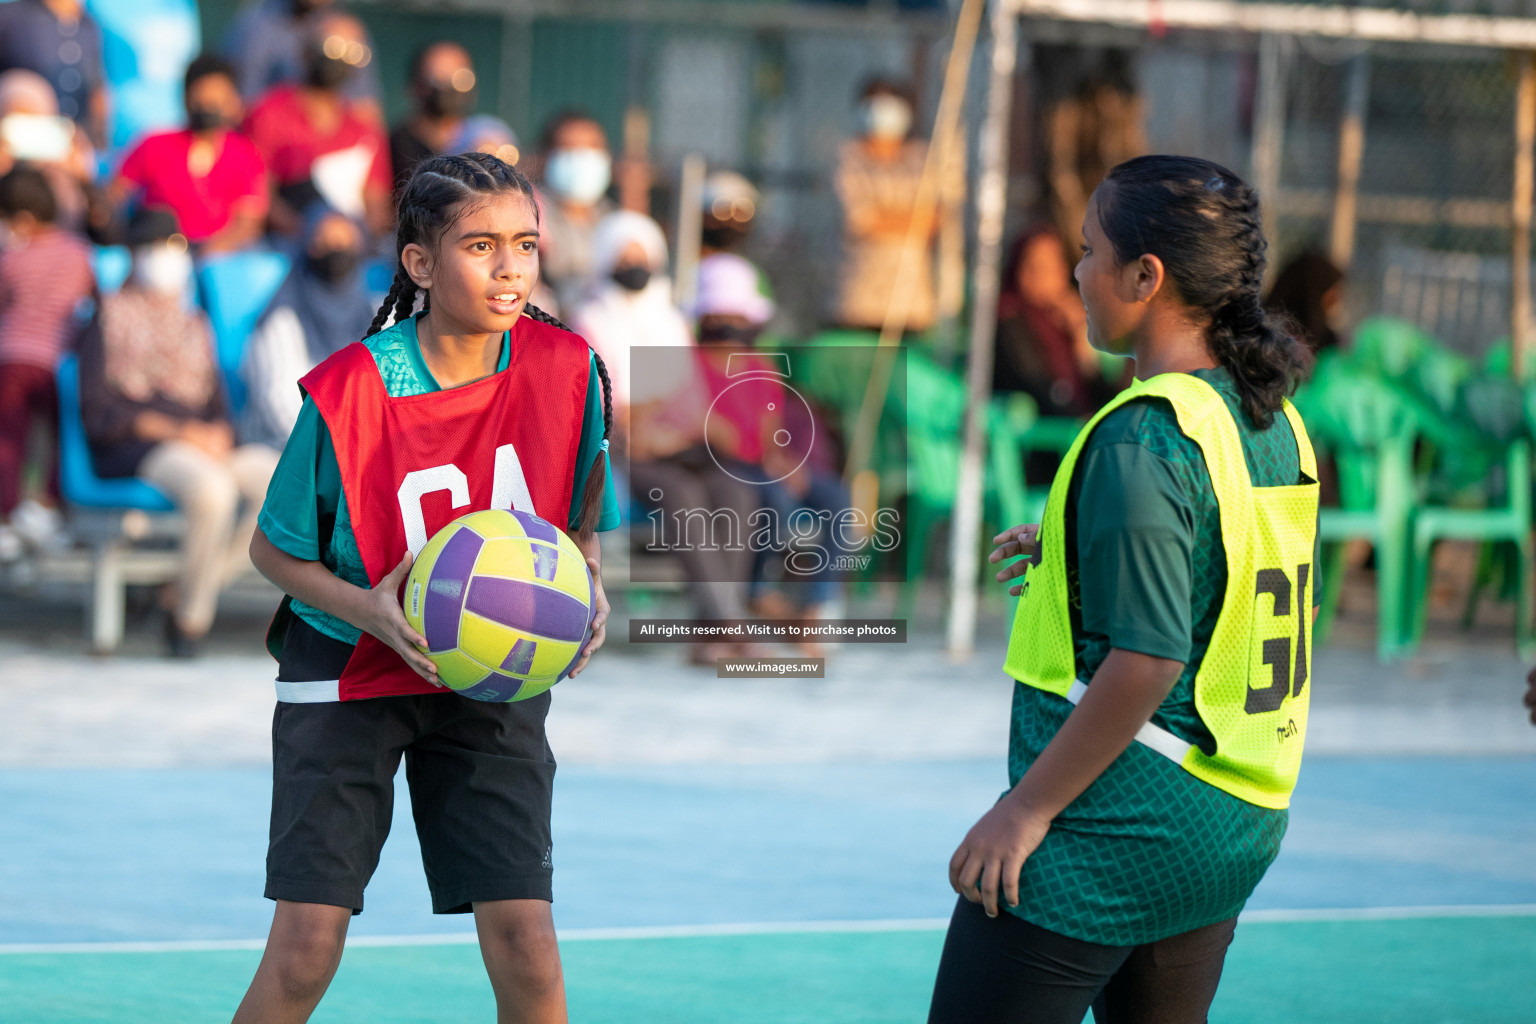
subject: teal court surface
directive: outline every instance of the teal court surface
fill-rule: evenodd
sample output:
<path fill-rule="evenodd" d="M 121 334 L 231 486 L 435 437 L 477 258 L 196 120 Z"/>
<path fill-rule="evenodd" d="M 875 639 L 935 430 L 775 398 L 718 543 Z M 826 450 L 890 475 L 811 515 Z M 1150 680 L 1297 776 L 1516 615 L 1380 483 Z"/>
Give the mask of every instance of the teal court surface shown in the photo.
<path fill-rule="evenodd" d="M 1002 631 L 996 628 L 968 667 L 949 665 L 931 634 L 901 648 L 838 651 L 825 680 L 741 682 L 681 666 L 678 651 L 647 652 L 617 644 L 583 678 L 556 690 L 549 735 L 561 763 L 555 789 L 555 909 L 573 1021 L 633 1024 L 922 1022 L 952 900 L 945 865 L 961 835 L 1003 789 L 1009 683 L 1000 677 Z M 200 663 L 172 665 L 134 649 L 106 662 L 76 652 L 73 621 L 48 608 L 0 607 L 0 711 L 0 1024 L 213 1024 L 230 1019 L 259 957 L 272 906 L 261 896 L 270 790 L 271 662 L 252 652 L 250 621 Z M 1362 648 L 1319 651 L 1309 750 L 1282 855 L 1248 906 L 1210 1019 L 1218 1024 L 1507 1024 L 1536 1021 L 1536 739 L 1519 705 L 1524 669 L 1501 644 L 1475 642 L 1382 670 Z M 433 917 L 401 778 L 394 828 L 318 1023 L 493 1021 L 493 1003 L 467 916 Z"/>
<path fill-rule="evenodd" d="M 556 906 L 575 1021 L 921 1021 L 950 905 L 943 869 L 955 840 L 1001 788 L 996 760 L 933 762 L 562 768 L 557 785 Z M 1349 1021 L 1507 1022 L 1536 1020 L 1531 964 L 1536 942 L 1536 763 L 1524 759 L 1318 759 L 1307 766 L 1284 852 L 1254 898 L 1237 938 L 1212 1019 L 1221 1022 Z M 270 910 L 260 894 L 269 783 L 265 771 L 245 770 L 11 770 L 0 773 L 4 862 L 0 870 L 0 1022 L 189 1022 L 228 1019 L 255 964 Z M 450 1021 L 494 1019 L 491 997 L 466 918 L 431 916 L 405 801 L 335 984 L 315 1021 Z"/>

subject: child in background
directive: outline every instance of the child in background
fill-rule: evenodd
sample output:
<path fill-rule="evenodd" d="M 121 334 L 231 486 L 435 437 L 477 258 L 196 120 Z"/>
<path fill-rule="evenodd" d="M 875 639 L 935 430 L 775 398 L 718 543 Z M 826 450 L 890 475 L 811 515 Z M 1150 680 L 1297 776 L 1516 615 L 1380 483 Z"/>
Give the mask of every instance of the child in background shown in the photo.
<path fill-rule="evenodd" d="M 0 178 L 0 214 L 6 225 L 0 241 L 0 561 L 14 560 L 23 554 L 25 540 L 37 545 L 46 544 L 59 532 L 57 455 L 51 451 L 44 466 L 42 499 L 22 501 L 23 467 L 37 421 L 44 421 L 52 431 L 59 415 L 54 369 L 76 330 L 75 310 L 95 287 L 89 248 L 81 238 L 57 226 L 58 207 L 47 177 L 36 167 L 21 163 Z"/>

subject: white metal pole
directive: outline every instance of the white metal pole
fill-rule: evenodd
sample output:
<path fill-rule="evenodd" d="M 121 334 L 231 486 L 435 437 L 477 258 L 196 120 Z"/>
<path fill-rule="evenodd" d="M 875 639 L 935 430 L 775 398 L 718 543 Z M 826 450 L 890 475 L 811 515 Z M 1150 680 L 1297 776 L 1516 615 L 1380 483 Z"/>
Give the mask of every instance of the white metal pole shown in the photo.
<path fill-rule="evenodd" d="M 1362 53 L 1351 58 L 1347 75 L 1343 108 L 1338 137 L 1337 181 L 1331 229 L 1330 256 L 1335 265 L 1347 271 L 1352 261 L 1356 237 L 1358 190 L 1362 162 L 1369 91 L 1369 54 Z M 1272 225 L 1266 224 L 1266 229 L 1272 231 Z"/>
<path fill-rule="evenodd" d="M 977 194 L 977 255 L 973 281 L 967 376 L 968 404 L 953 520 L 951 551 L 951 599 L 947 629 L 947 648 L 952 659 L 967 659 L 973 651 L 977 612 L 980 529 L 982 508 L 985 430 L 989 409 L 1003 230 L 1006 210 L 1010 116 L 1017 54 L 1017 19 L 1006 2 L 995 0 L 991 8 L 992 58 L 987 108 L 981 136 L 980 157 L 981 172 Z"/>
<path fill-rule="evenodd" d="M 702 201 L 707 162 L 701 154 L 691 153 L 683 159 L 678 197 L 678 210 L 674 283 L 674 302 L 685 311 L 692 306 L 696 293 L 702 236 Z"/>
<path fill-rule="evenodd" d="M 1261 218 L 1265 232 L 1272 238 L 1275 233 L 1274 213 L 1280 177 L 1280 156 L 1285 112 L 1284 95 L 1284 38 L 1272 33 L 1264 33 L 1260 38 L 1251 157 L 1252 184 L 1258 192 L 1261 206 Z"/>

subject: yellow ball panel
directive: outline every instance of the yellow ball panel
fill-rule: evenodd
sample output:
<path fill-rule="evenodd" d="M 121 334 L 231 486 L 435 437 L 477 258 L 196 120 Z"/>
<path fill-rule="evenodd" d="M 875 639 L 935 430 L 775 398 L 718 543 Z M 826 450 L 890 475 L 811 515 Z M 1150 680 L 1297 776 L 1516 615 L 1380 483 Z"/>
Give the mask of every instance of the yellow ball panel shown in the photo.
<path fill-rule="evenodd" d="M 459 648 L 478 661 L 499 669 L 515 642 L 525 635 L 519 630 L 466 611 L 460 618 Z"/>
<path fill-rule="evenodd" d="M 518 519 L 510 511 L 498 509 L 489 509 L 468 514 L 455 521 L 475 530 L 485 537 L 525 537 L 526 533 Z"/>
<path fill-rule="evenodd" d="M 536 579 L 534 572 L 535 562 L 530 542 L 524 537 L 498 537 L 486 541 L 475 562 L 475 575 L 487 575 L 526 580 Z"/>
<path fill-rule="evenodd" d="M 480 681 L 491 669 L 477 661 L 460 650 L 451 650 L 428 655 L 438 667 L 438 675 L 441 682 L 453 689 L 463 689 Z"/>

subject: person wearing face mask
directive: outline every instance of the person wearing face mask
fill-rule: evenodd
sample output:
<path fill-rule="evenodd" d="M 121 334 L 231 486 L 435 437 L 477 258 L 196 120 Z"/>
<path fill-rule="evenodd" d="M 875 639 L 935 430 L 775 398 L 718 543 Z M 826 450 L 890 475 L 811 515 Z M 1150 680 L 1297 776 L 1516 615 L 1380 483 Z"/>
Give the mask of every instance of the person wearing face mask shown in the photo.
<path fill-rule="evenodd" d="M 593 235 L 593 283 L 584 301 L 577 307 L 572 320 L 573 329 L 590 343 L 608 368 L 612 385 L 615 446 L 622 449 L 627 439 L 628 409 L 630 402 L 630 351 L 632 347 L 691 346 L 692 338 L 686 321 L 671 301 L 671 282 L 666 275 L 668 256 L 663 230 L 652 218 L 630 211 L 615 211 L 600 221 Z"/>
<path fill-rule="evenodd" d="M 122 290 L 101 300 L 99 313 L 81 334 L 78 345 L 83 418 L 96 472 L 104 478 L 138 476 L 166 494 L 185 518 L 179 577 L 161 592 L 168 652 L 175 657 L 194 657 L 214 617 L 219 591 L 230 578 L 249 566 L 248 548 L 261 502 L 277 459 L 275 451 L 258 445 L 236 446 L 206 316 L 187 304 L 192 268 L 188 243 L 170 211 L 148 207 L 138 212 L 127 226 L 133 269 Z"/>
<path fill-rule="evenodd" d="M 364 336 L 371 322 L 376 306 L 366 289 L 360 265 L 367 235 L 361 224 L 318 202 L 307 211 L 302 236 L 302 252 L 255 327 L 243 355 L 239 372 L 248 390 L 237 431 L 242 441 L 281 451 L 298 416 L 303 397 L 297 385 L 300 378 L 330 355 Z"/>
<path fill-rule="evenodd" d="M 24 541 L 43 547 L 57 532 L 59 515 L 56 459 L 50 451 L 42 474 L 43 488 L 39 496 L 22 500 L 24 468 L 40 421 L 51 426 L 58 418 L 55 366 L 75 333 L 74 311 L 95 287 L 88 248 L 84 241 L 58 225 L 56 197 L 43 171 L 23 163 L 0 178 L 0 236 L 5 240 L 0 246 L 0 563 L 21 556 Z"/>
<path fill-rule="evenodd" d="M 915 207 L 927 151 L 926 143 L 909 137 L 913 121 L 913 104 L 905 88 L 883 79 L 874 79 L 862 91 L 859 112 L 862 134 L 843 145 L 834 183 L 844 212 L 843 257 L 834 319 L 840 326 L 877 331 L 883 324 Z M 925 331 L 934 321 L 934 292 L 931 245 L 936 229 L 936 220 L 919 226 L 923 247 L 912 281 L 905 330 Z"/>
<path fill-rule="evenodd" d="M 94 184 L 96 154 L 87 137 L 70 119 L 61 115 L 58 98 L 47 80 L 35 72 L 18 67 L 0 73 L 0 175 L 23 162 L 43 172 L 54 194 L 57 210 L 56 224 L 68 230 L 84 234 L 91 226 L 91 213 L 97 205 L 98 191 Z"/>
<path fill-rule="evenodd" d="M 273 232 L 291 238 L 299 232 L 302 211 L 319 198 L 346 215 L 363 219 L 374 235 L 387 233 L 393 216 L 390 201 L 393 184 L 388 143 L 375 114 L 346 95 L 346 83 L 372 64 L 373 54 L 361 22 L 348 14 L 326 11 L 310 18 L 304 44 L 305 76 L 301 84 L 276 85 L 251 109 L 244 127 L 267 166 L 274 189 L 268 225 Z"/>
<path fill-rule="evenodd" d="M 551 285 L 562 310 L 575 309 L 594 278 L 593 261 L 593 236 L 598 222 L 615 207 L 606 195 L 612 182 L 613 164 L 605 133 L 598 122 L 584 113 L 569 111 L 556 115 L 546 126 L 544 131 L 541 182 L 546 200 L 542 207 L 541 232 L 541 276 Z"/>
<path fill-rule="evenodd" d="M 389 137 L 391 158 L 397 189 L 407 181 L 418 164 L 431 156 L 462 151 L 451 146 L 477 101 L 476 76 L 469 54 L 459 43 L 439 40 L 419 49 L 411 60 L 410 80 L 413 103 L 413 112 L 395 127 Z"/>
<path fill-rule="evenodd" d="M 305 76 L 304 44 L 309 24 L 313 19 L 334 9 L 334 0 L 259 0 L 238 12 L 227 31 L 222 52 L 237 68 L 237 84 L 244 102 L 251 104 L 275 85 L 301 83 Z M 342 90 L 346 97 L 378 115 L 383 93 L 376 67 L 368 64 L 344 84 Z M 364 42 L 372 50 L 374 41 L 365 34 Z"/>
<path fill-rule="evenodd" d="M 127 154 L 110 191 L 117 207 L 132 199 L 141 205 L 171 209 L 189 241 L 203 253 L 230 251 L 250 246 L 260 238 L 269 203 L 266 167 L 252 142 L 234 129 L 243 116 L 243 105 L 235 85 L 233 67 L 221 57 L 205 54 L 193 59 L 185 74 L 183 93 L 188 122 L 185 129 L 149 135 Z"/>

